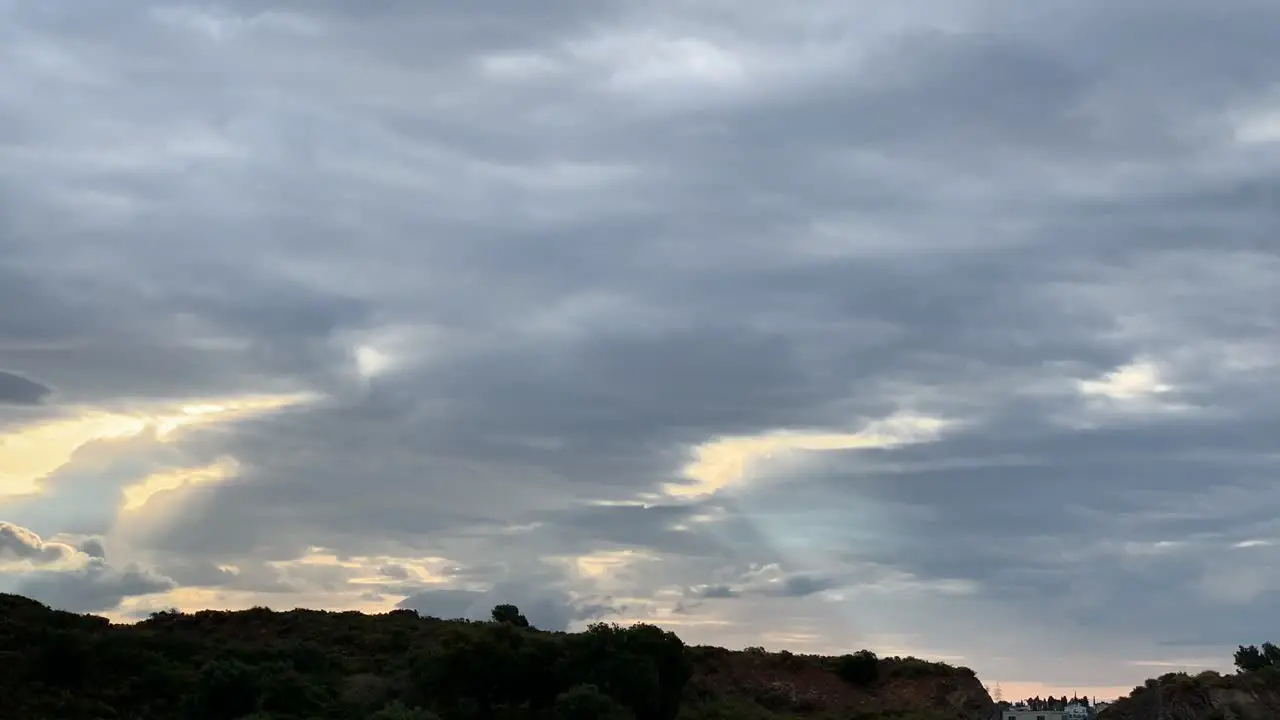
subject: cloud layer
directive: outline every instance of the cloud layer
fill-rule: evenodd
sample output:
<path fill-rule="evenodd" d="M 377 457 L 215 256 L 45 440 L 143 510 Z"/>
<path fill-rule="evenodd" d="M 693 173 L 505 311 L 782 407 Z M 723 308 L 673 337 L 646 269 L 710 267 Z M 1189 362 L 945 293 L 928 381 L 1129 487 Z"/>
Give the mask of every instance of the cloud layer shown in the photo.
<path fill-rule="evenodd" d="M 862 647 L 956 659 L 1006 688 L 1128 688 L 1152 672 L 1144 663 L 1224 664 L 1232 648 L 1276 635 L 1280 399 L 1280 226 L 1273 189 L 1280 180 L 1280 102 L 1273 75 L 1280 10 L 1265 2 L 1042 2 L 1016 6 L 972 0 L 883 4 L 722 2 L 501 4 L 346 3 L 38 2 L 0 6 L 0 402 L 0 582 L 60 606 L 128 617 L 169 606 L 396 607 L 481 618 L 496 601 L 515 601 L 536 624 L 567 629 L 598 618 L 660 622 L 694 642 L 832 652 Z"/>

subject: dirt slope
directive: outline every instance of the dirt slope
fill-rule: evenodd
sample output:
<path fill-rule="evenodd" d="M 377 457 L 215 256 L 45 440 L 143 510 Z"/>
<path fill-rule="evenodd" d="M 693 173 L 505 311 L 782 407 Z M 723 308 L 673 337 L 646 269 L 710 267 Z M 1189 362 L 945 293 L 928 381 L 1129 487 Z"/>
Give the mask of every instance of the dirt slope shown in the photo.
<path fill-rule="evenodd" d="M 690 649 L 695 658 L 695 674 L 688 691 L 695 698 L 737 705 L 748 718 L 761 709 L 783 717 L 831 716 L 845 718 L 870 718 L 893 717 L 950 720 L 987 720 L 994 710 L 994 702 L 971 669 L 909 658 L 886 658 L 880 660 L 877 680 L 866 684 L 846 682 L 836 672 L 837 658 L 756 651 L 734 652 L 716 648 L 699 647 Z"/>

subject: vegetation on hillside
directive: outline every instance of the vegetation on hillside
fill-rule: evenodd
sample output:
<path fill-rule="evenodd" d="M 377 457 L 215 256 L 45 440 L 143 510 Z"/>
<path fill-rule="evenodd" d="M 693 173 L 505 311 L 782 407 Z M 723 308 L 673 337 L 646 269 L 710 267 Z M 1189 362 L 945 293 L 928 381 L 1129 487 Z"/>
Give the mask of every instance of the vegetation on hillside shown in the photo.
<path fill-rule="evenodd" d="M 1146 680 L 1128 695 L 1109 707 L 1101 717 L 1105 720 L 1144 720 L 1148 718 L 1175 720 L 1274 720 L 1280 717 L 1280 648 L 1267 641 L 1260 646 L 1240 646 L 1234 654 L 1235 674 L 1223 674 L 1209 670 L 1194 675 L 1184 672 L 1174 672 Z"/>
<path fill-rule="evenodd" d="M 1239 646 L 1234 656 L 1234 663 L 1239 672 L 1255 672 L 1267 669 L 1280 669 L 1280 648 L 1270 642 L 1265 642 L 1260 646 Z"/>
<path fill-rule="evenodd" d="M 262 608 L 240 611 L 162 612 L 134 625 L 113 625 L 103 618 L 55 611 L 27 598 L 0 594 L 0 720 L 322 720 L 494 720 L 535 718 L 549 720 L 644 720 L 833 717 L 920 719 L 984 718 L 991 702 L 970 671 L 909 658 L 880 659 L 868 651 L 834 658 L 686 646 L 675 634 L 650 625 L 595 624 L 583 633 L 540 632 L 512 605 L 497 606 L 490 622 L 444 621 L 403 609 L 381 615 L 303 610 L 276 612 Z"/>

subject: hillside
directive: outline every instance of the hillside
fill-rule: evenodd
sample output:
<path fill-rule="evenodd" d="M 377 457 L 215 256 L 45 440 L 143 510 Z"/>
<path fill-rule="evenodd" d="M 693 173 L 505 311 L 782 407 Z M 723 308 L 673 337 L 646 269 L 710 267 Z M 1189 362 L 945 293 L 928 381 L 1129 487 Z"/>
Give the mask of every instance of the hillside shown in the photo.
<path fill-rule="evenodd" d="M 1259 664 L 1241 663 L 1242 654 L 1257 648 L 1242 648 L 1236 657 L 1240 672 L 1224 675 L 1211 670 L 1192 675 L 1184 673 L 1171 673 L 1147 681 L 1101 713 L 1098 720 L 1275 720 L 1280 717 L 1280 664 L 1271 664 L 1280 659 L 1273 646 L 1268 643 L 1262 647 L 1272 649 L 1270 660 L 1264 660 Z"/>
<path fill-rule="evenodd" d="M 866 651 L 837 658 L 685 646 L 675 634 L 645 624 L 626 628 L 600 624 L 581 634 L 549 633 L 530 628 L 514 606 L 495 607 L 495 622 L 444 621 L 403 610 L 381 615 L 300 610 L 284 612 L 256 609 L 237 612 L 160 613 L 134 625 L 113 625 L 103 618 L 55 611 L 21 596 L 0 594 L 0 720 L 115 720 L 356 719 L 385 720 L 470 719 L 627 720 L 816 718 L 928 720 L 986 720 L 993 703 L 971 670 L 909 658 L 881 659 Z"/>

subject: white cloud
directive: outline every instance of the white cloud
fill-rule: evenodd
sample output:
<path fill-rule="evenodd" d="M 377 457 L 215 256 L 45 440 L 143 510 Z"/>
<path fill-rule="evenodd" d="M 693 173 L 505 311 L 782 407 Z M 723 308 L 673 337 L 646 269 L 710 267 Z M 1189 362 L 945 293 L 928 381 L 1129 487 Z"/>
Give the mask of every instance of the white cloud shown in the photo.
<path fill-rule="evenodd" d="M 1106 373 L 1101 378 L 1079 381 L 1079 391 L 1086 396 L 1100 397 L 1119 402 L 1133 402 L 1145 400 L 1152 396 L 1173 392 L 1173 386 L 1163 381 L 1159 367 L 1150 361 L 1138 360 Z"/>

